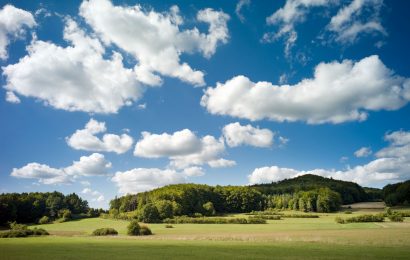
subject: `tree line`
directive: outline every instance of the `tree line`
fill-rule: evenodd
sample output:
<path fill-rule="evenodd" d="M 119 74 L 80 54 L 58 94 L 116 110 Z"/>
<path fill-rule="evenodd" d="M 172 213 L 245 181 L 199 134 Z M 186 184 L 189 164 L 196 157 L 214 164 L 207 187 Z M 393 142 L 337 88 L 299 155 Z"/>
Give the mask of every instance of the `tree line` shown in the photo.
<path fill-rule="evenodd" d="M 389 206 L 404 205 L 410 205 L 410 180 L 407 181 L 398 183 L 386 185 L 382 190 L 382 191 L 384 198 L 385 203 Z"/>
<path fill-rule="evenodd" d="M 64 217 L 68 218 L 76 214 L 82 214 L 97 215 L 99 211 L 90 208 L 87 201 L 82 199 L 76 194 L 74 193 L 66 195 L 56 191 L 54 192 L 48 192 L 44 193 L 40 192 L 24 193 L 10 193 L 0 194 L 0 225 L 5 225 L 9 222 L 26 223 L 37 223 L 41 218 L 45 217 L 51 220 L 53 220 Z"/>

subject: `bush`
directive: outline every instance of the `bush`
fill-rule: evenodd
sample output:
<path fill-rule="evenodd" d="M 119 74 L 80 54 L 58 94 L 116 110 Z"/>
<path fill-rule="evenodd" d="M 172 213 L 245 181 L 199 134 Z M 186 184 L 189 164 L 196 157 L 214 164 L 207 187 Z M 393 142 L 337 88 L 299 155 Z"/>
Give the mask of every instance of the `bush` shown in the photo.
<path fill-rule="evenodd" d="M 24 224 L 18 224 L 18 223 L 14 221 L 14 222 L 9 223 L 10 229 L 13 230 L 27 230 L 28 228 L 28 226 Z"/>
<path fill-rule="evenodd" d="M 404 217 L 398 212 L 393 212 L 389 215 L 388 216 L 389 220 L 393 222 L 402 222 L 404 221 Z"/>
<path fill-rule="evenodd" d="M 103 236 L 114 235 L 118 235 L 118 233 L 115 229 L 111 228 L 101 228 L 94 230 L 92 233 L 93 236 Z"/>
<path fill-rule="evenodd" d="M 152 235 L 152 233 L 150 229 L 146 226 L 142 226 L 141 225 L 139 234 L 142 236 L 148 235 Z"/>
<path fill-rule="evenodd" d="M 206 218 L 208 217 L 194 218 L 185 216 L 181 216 L 179 217 L 175 217 L 172 219 L 166 219 L 162 222 L 172 224 L 266 224 L 266 220 L 259 218 L 255 217 L 247 219 L 245 218 Z"/>
<path fill-rule="evenodd" d="M 352 214 L 352 211 L 345 211 L 344 214 Z"/>
<path fill-rule="evenodd" d="M 335 219 L 336 223 L 343 224 L 345 224 L 345 220 L 344 219 L 340 217 L 336 217 Z"/>
<path fill-rule="evenodd" d="M 156 208 L 153 204 L 149 203 L 150 204 L 146 204 L 140 211 L 138 215 L 138 220 L 145 223 L 160 223 L 161 221 L 159 213 L 157 207 Z"/>
<path fill-rule="evenodd" d="M 61 218 L 68 220 L 70 220 L 72 218 L 72 214 L 70 210 L 68 209 L 62 209 L 58 211 L 58 217 Z"/>
<path fill-rule="evenodd" d="M 50 221 L 49 217 L 45 216 L 44 216 L 40 218 L 38 222 L 40 224 L 48 224 Z"/>
<path fill-rule="evenodd" d="M 0 232 L 0 238 L 15 238 L 19 237 L 36 236 L 49 235 L 49 234 L 46 230 L 39 228 L 34 228 L 33 230 L 25 228 L 26 229 L 12 229 L 8 231 L 2 232 Z M 26 225 L 21 225 L 24 226 Z"/>
<path fill-rule="evenodd" d="M 35 228 L 32 230 L 33 234 L 31 235 L 38 236 L 49 235 L 49 234 L 45 229 L 39 228 Z"/>
<path fill-rule="evenodd" d="M 249 218 L 259 218 L 267 220 L 279 220 L 283 217 L 280 215 L 257 215 Z"/>
<path fill-rule="evenodd" d="M 169 224 L 165 225 L 165 228 L 174 228 L 174 226 Z"/>
<path fill-rule="evenodd" d="M 319 215 L 307 214 L 285 214 L 281 216 L 284 218 L 319 218 Z"/>
<path fill-rule="evenodd" d="M 347 218 L 346 221 L 347 223 L 362 222 L 383 222 L 384 220 L 384 214 L 379 214 L 373 215 L 369 214 L 365 214 L 365 215 L 356 216 L 356 217 Z"/>
<path fill-rule="evenodd" d="M 207 216 L 212 216 L 216 214 L 216 212 L 214 206 L 212 202 L 208 202 L 204 204 L 203 203 L 204 214 Z"/>
<path fill-rule="evenodd" d="M 192 217 L 196 218 L 200 218 L 204 216 L 200 213 L 194 213 Z"/>
<path fill-rule="evenodd" d="M 140 230 L 141 228 L 138 222 L 139 221 L 134 220 L 132 221 L 131 221 L 129 225 L 127 227 L 127 234 L 129 235 L 136 236 L 140 235 Z"/>

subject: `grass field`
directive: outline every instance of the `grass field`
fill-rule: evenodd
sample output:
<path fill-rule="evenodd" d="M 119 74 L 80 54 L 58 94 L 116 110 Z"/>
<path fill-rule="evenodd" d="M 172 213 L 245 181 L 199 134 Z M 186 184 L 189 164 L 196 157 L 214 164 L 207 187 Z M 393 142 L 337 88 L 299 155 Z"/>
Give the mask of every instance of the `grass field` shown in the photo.
<path fill-rule="evenodd" d="M 353 214 L 321 214 L 319 219 L 305 219 L 291 218 L 280 220 L 269 220 L 268 224 L 252 225 L 226 224 L 178 224 L 171 228 L 165 228 L 165 224 L 149 224 L 155 235 L 143 237 L 130 237 L 125 235 L 126 231 L 127 221 L 94 218 L 56 224 L 40 225 L 52 234 L 48 237 L 41 237 L 6 239 L 0 239 L 0 259 L 158 259 L 265 259 L 269 258 L 282 259 L 300 259 L 308 257 L 315 259 L 410 259 L 410 219 L 408 218 L 402 223 L 395 223 L 387 221 L 382 223 L 369 223 L 337 224 L 334 220 L 335 216 L 348 217 L 364 213 L 356 208 Z M 120 235 L 116 237 L 90 237 L 91 231 L 102 227 L 111 227 L 116 229 Z M 365 209 L 366 214 L 370 211 Z"/>

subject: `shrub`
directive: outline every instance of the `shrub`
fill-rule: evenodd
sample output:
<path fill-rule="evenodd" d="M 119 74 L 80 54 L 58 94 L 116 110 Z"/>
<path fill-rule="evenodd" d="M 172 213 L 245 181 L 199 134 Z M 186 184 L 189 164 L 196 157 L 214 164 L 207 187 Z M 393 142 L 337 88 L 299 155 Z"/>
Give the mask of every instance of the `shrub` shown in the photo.
<path fill-rule="evenodd" d="M 97 236 L 103 236 L 114 235 L 118 235 L 118 233 L 115 229 L 111 228 L 101 228 L 94 230 L 92 233 L 92 235 Z"/>
<path fill-rule="evenodd" d="M 136 236 L 140 235 L 140 230 L 141 228 L 138 222 L 139 221 L 134 220 L 132 221 L 131 221 L 129 225 L 127 227 L 127 234 L 129 235 Z"/>
<path fill-rule="evenodd" d="M 284 218 L 319 218 L 319 215 L 307 214 L 285 214 L 281 216 Z"/>
<path fill-rule="evenodd" d="M 345 211 L 344 214 L 352 214 L 352 211 Z"/>
<path fill-rule="evenodd" d="M 398 212 L 393 212 L 389 215 L 388 216 L 389 220 L 393 222 L 402 222 L 404 221 L 404 217 Z"/>
<path fill-rule="evenodd" d="M 68 209 L 62 209 L 58 211 L 58 217 L 61 218 L 68 220 L 70 220 L 72 218 L 72 214 L 70 210 Z"/>
<path fill-rule="evenodd" d="M 13 230 L 27 230 L 28 228 L 28 226 L 24 224 L 18 224 L 18 223 L 14 221 L 14 222 L 9 223 L 10 229 Z"/>
<path fill-rule="evenodd" d="M 142 236 L 148 235 L 152 235 L 152 231 L 146 226 L 142 226 L 141 225 L 139 234 Z"/>
<path fill-rule="evenodd" d="M 172 219 L 166 219 L 162 222 L 172 224 L 189 224 L 187 223 L 194 224 L 266 224 L 266 220 L 260 218 L 254 217 L 253 219 L 249 218 L 250 219 L 242 218 L 206 218 L 208 217 L 194 218 L 185 216 L 181 216 L 179 217 L 175 217 Z"/>
<path fill-rule="evenodd" d="M 356 217 L 347 218 L 346 221 L 347 223 L 362 222 L 383 222 L 384 220 L 384 214 L 379 214 L 373 215 L 369 214 L 365 214 L 365 215 L 356 216 Z"/>
<path fill-rule="evenodd" d="M 336 217 L 335 219 L 336 223 L 343 224 L 345 224 L 345 220 L 344 219 L 340 217 Z"/>
<path fill-rule="evenodd" d="M 174 226 L 169 224 L 165 225 L 165 228 L 174 228 Z"/>
<path fill-rule="evenodd" d="M 281 215 L 257 215 L 250 218 L 259 218 L 267 220 L 280 220 L 282 218 Z"/>
<path fill-rule="evenodd" d="M 200 218 L 204 216 L 200 213 L 194 213 L 193 216 L 195 218 Z"/>
<path fill-rule="evenodd" d="M 40 224 L 46 224 L 50 222 L 50 221 L 49 217 L 45 216 L 44 216 L 40 218 L 38 222 Z"/>
<path fill-rule="evenodd" d="M 49 234 L 45 229 L 39 228 L 35 228 L 31 231 L 33 231 L 33 234 L 32 235 L 36 236 L 49 235 Z"/>

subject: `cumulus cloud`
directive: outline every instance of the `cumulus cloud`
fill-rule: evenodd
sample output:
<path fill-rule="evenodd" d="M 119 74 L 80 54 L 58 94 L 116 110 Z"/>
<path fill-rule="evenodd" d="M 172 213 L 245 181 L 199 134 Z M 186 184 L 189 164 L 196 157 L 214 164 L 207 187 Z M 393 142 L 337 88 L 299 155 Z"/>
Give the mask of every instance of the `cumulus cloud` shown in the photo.
<path fill-rule="evenodd" d="M 269 129 L 264 129 L 256 128 L 250 125 L 250 124 L 242 126 L 239 122 L 235 122 L 237 123 L 232 123 L 225 126 L 222 131 L 227 144 L 231 147 L 235 147 L 243 145 L 248 145 L 258 147 L 271 147 L 273 144 L 273 139 L 275 134 Z"/>
<path fill-rule="evenodd" d="M 132 69 L 124 68 L 121 54 L 114 51 L 110 59 L 105 59 L 106 54 L 104 48 L 98 39 L 86 35 L 84 31 L 78 27 L 76 22 L 67 18 L 64 33 L 64 38 L 70 45 L 66 47 L 59 46 L 53 43 L 39 40 L 35 38 L 27 48 L 28 54 L 15 64 L 3 67 L 3 74 L 6 78 L 6 90 L 12 91 L 16 94 L 37 99 L 55 108 L 71 111 L 79 111 L 101 113 L 115 113 L 123 106 L 130 105 L 142 95 L 143 89 L 138 81 L 136 76 Z"/>
<path fill-rule="evenodd" d="M 107 170 L 111 167 L 111 163 L 106 160 L 102 154 L 94 153 L 89 156 L 82 156 L 79 161 L 74 161 L 70 166 L 63 168 L 53 168 L 49 166 L 44 164 L 34 163 L 30 163 L 20 168 L 13 168 L 11 175 L 13 177 L 27 179 L 37 179 L 39 183 L 48 184 L 66 184 L 73 183 L 76 178 L 83 176 L 102 176 L 107 175 Z"/>
<path fill-rule="evenodd" d="M 207 89 L 201 100 L 201 104 L 212 114 L 227 115 L 248 119 L 252 121 L 266 119 L 282 122 L 287 121 L 305 121 L 311 124 L 331 123 L 335 124 L 350 121 L 362 121 L 367 119 L 369 111 L 390 110 L 396 110 L 407 104 L 410 99 L 410 78 L 405 78 L 397 75 L 383 64 L 377 55 L 373 55 L 356 62 L 349 60 L 345 60 L 341 62 L 320 63 L 315 69 L 313 78 L 305 79 L 294 85 L 274 85 L 269 82 L 253 82 L 244 76 L 237 76 L 223 83 L 217 83 L 216 87 Z"/>
<path fill-rule="evenodd" d="M 183 171 L 184 174 L 189 177 L 196 177 L 203 176 L 205 173 L 202 167 L 194 166 L 193 167 L 185 168 Z"/>
<path fill-rule="evenodd" d="M 237 16 L 242 23 L 245 21 L 245 18 L 241 12 L 241 10 L 245 7 L 250 6 L 251 2 L 250 0 L 239 0 L 237 3 L 235 10 L 235 12 Z"/>
<path fill-rule="evenodd" d="M 281 38 L 285 38 L 285 55 L 289 57 L 291 48 L 294 46 L 298 36 L 295 26 L 299 23 L 303 22 L 306 18 L 306 16 L 311 8 L 315 7 L 326 6 L 336 1 L 333 0 L 287 0 L 284 6 L 273 13 L 273 14 L 266 18 L 266 23 L 269 25 L 274 25 L 278 26 L 278 32 L 273 32 L 265 33 L 263 37 L 263 41 L 268 42 L 276 41 Z"/>
<path fill-rule="evenodd" d="M 372 151 L 370 147 L 363 147 L 354 152 L 354 155 L 359 158 L 362 157 L 367 157 L 372 154 Z"/>
<path fill-rule="evenodd" d="M 349 168 L 345 170 L 334 170 L 318 169 L 303 171 L 290 168 L 281 168 L 277 166 L 256 168 L 248 177 L 249 184 L 272 182 L 307 174 L 311 174 L 354 182 L 367 186 L 372 186 L 381 187 L 388 183 L 392 183 L 406 180 L 410 178 L 410 139 L 409 141 L 410 132 L 398 131 L 386 135 L 385 139 L 390 142 L 388 146 L 382 149 L 376 153 L 376 159 L 364 165 L 359 165 L 353 168 Z"/>
<path fill-rule="evenodd" d="M 10 40 L 22 37 L 25 33 L 27 28 L 31 28 L 36 26 L 35 19 L 31 13 L 21 9 L 14 7 L 13 5 L 7 4 L 0 11 L 0 59 L 4 60 L 8 58 L 7 46 L 10 44 Z"/>
<path fill-rule="evenodd" d="M 66 137 L 66 141 L 69 146 L 75 149 L 80 150 L 92 151 L 105 152 L 114 152 L 120 154 L 127 152 L 132 146 L 133 142 L 133 138 L 126 134 L 119 135 L 111 134 L 104 134 L 101 139 L 95 135 L 106 132 L 105 122 L 99 122 L 91 118 L 87 124 L 86 124 L 84 129 L 77 130 L 74 134 L 69 137 Z"/>
<path fill-rule="evenodd" d="M 232 163 L 219 163 L 212 162 L 220 159 L 220 155 L 225 151 L 225 145 L 222 139 L 217 140 L 215 137 L 208 135 L 201 138 L 197 137 L 195 133 L 188 129 L 185 129 L 171 134 L 166 133 L 158 134 L 154 134 L 147 132 L 142 132 L 142 138 L 137 143 L 135 147 L 134 154 L 136 156 L 148 158 L 153 158 L 168 157 L 170 160 L 170 166 L 179 169 L 183 169 L 192 166 L 196 166 L 205 164 L 217 166 L 222 164 L 225 167 Z"/>
<path fill-rule="evenodd" d="M 134 69 L 139 81 L 149 85 L 159 85 L 163 83 L 160 75 L 178 78 L 183 81 L 191 84 L 201 86 L 205 84 L 203 72 L 194 69 L 185 62 L 181 63 L 180 54 L 199 52 L 208 58 L 214 54 L 218 45 L 227 42 L 229 37 L 227 23 L 229 16 L 223 12 L 210 9 L 199 10 L 197 14 L 197 21 L 209 24 L 208 33 L 201 33 L 196 27 L 188 30 L 181 30 L 179 26 L 183 24 L 183 19 L 180 15 L 178 6 L 172 6 L 169 11 L 160 13 L 153 10 L 148 11 L 143 9 L 140 5 L 130 6 L 115 6 L 108 0 L 89 0 L 82 3 L 80 9 L 80 14 L 93 29 L 104 41 L 108 45 L 113 44 L 135 57 L 138 62 Z"/>
<path fill-rule="evenodd" d="M 188 129 L 183 129 L 185 130 L 177 131 L 172 134 L 165 133 L 159 134 L 152 134 L 148 132 L 142 132 L 142 139 L 138 141 L 135 147 L 134 155 L 147 158 L 151 158 L 168 157 L 184 155 L 192 154 L 201 150 L 202 146 L 200 139 L 193 132 Z"/>
<path fill-rule="evenodd" d="M 353 0 L 350 4 L 340 9 L 336 15 L 332 17 L 326 29 L 335 34 L 335 40 L 342 43 L 354 43 L 360 35 L 374 33 L 385 35 L 388 35 L 381 23 L 380 10 L 383 5 L 383 0 Z M 367 17 L 364 20 L 363 17 Z"/>
<path fill-rule="evenodd" d="M 232 160 L 229 160 L 221 158 L 222 159 L 213 160 L 209 161 L 208 164 L 211 168 L 220 168 L 231 167 L 236 165 L 236 162 Z"/>
<path fill-rule="evenodd" d="M 128 171 L 120 172 L 116 172 L 112 179 L 119 189 L 119 192 L 123 194 L 132 194 L 140 192 L 154 189 L 165 185 L 183 183 L 185 182 L 185 176 L 182 174 L 170 169 L 163 170 L 156 168 L 135 168 Z"/>

